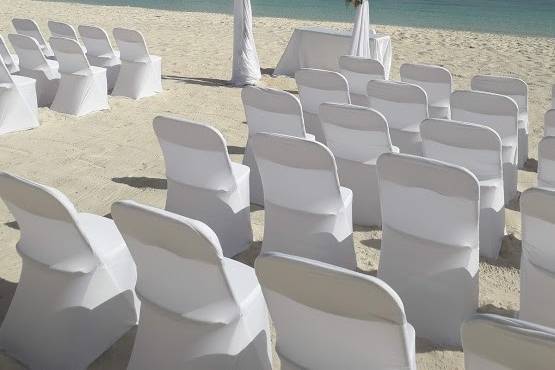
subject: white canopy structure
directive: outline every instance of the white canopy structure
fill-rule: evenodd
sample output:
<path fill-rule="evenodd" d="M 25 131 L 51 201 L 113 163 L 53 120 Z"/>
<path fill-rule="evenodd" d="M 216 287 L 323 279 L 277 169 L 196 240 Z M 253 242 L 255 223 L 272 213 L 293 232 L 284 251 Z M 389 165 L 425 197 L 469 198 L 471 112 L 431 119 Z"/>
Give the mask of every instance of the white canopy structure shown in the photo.
<path fill-rule="evenodd" d="M 233 59 L 233 66 L 231 83 L 236 86 L 253 85 L 261 78 L 260 66 L 255 44 L 252 28 L 252 13 L 250 0 L 234 0 L 234 36 Z"/>
<path fill-rule="evenodd" d="M 370 56 L 369 34 L 370 34 L 369 0 L 363 0 L 361 4 L 356 7 L 356 12 L 352 36 L 352 39 L 350 55 L 355 56 L 369 58 Z"/>

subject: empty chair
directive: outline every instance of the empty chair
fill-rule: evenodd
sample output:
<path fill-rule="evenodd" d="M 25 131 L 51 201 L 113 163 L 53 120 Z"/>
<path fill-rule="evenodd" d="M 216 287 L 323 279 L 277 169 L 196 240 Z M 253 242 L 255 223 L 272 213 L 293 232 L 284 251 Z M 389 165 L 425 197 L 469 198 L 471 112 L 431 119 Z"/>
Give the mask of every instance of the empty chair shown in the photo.
<path fill-rule="evenodd" d="M 523 369 L 546 370 L 551 370 L 555 361 L 555 330 L 520 320 L 492 314 L 476 314 L 470 319 L 464 322 L 461 328 L 461 333 L 463 345 L 465 366 L 465 370 L 519 370 Z"/>
<path fill-rule="evenodd" d="M 12 22 L 17 34 L 23 35 L 31 37 L 36 40 L 41 50 L 45 57 L 50 58 L 54 57 L 53 51 L 51 49 L 46 40 L 35 21 L 30 19 L 26 19 L 14 18 Z"/>
<path fill-rule="evenodd" d="M 125 243 L 112 220 L 88 213 L 78 213 L 72 203 L 59 191 L 6 173 L 0 173 L 0 195 L 16 220 L 21 232 L 17 250 L 22 259 L 22 270 L 20 280 L 8 311 L 0 329 L 0 348 L 31 369 L 73 370 L 86 368 L 124 334 L 137 323 L 139 303 L 134 292 L 136 281 L 136 267 Z"/>
<path fill-rule="evenodd" d="M 302 109 L 300 102 L 293 94 L 283 91 L 269 88 L 255 87 L 250 86 L 242 89 L 241 95 L 249 132 L 249 139 L 260 132 L 278 133 L 293 136 L 306 138 L 314 140 L 314 136 L 306 133 L 304 123 Z M 251 170 L 250 175 L 250 195 L 251 203 L 262 205 L 264 204 L 264 197 L 261 179 L 250 143 L 247 141 L 245 152 L 243 159 L 243 164 L 249 166 Z"/>
<path fill-rule="evenodd" d="M 373 80 L 368 83 L 367 91 L 369 104 L 368 106 L 383 114 L 387 120 L 393 145 L 397 146 L 402 153 L 420 155 L 422 152 L 419 128 L 420 123 L 428 117 L 428 105 L 425 91 L 417 85 L 393 81 L 385 81 Z"/>
<path fill-rule="evenodd" d="M 262 180 L 264 191 L 265 214 L 264 237 L 261 251 L 276 251 L 313 259 L 351 269 L 356 269 L 356 261 L 352 236 L 353 229 L 352 220 L 352 204 L 353 196 L 351 190 L 340 186 L 337 173 L 337 169 L 333 155 L 323 144 L 305 139 L 277 134 L 259 133 L 250 139 Z"/>
<path fill-rule="evenodd" d="M 552 109 L 547 111 L 544 117 L 544 135 L 545 137 L 550 136 L 555 136 L 555 109 Z"/>
<path fill-rule="evenodd" d="M 4 39 L 0 34 L 0 56 L 3 60 L 10 74 L 14 74 L 19 72 L 19 59 L 17 54 L 12 54 L 7 47 Z"/>
<path fill-rule="evenodd" d="M 415 331 L 407 321 L 401 299 L 387 284 L 377 278 L 312 260 L 279 253 L 266 253 L 257 258 L 255 268 L 276 330 L 277 340 L 276 349 L 281 361 L 281 368 L 285 370 L 317 369 L 322 370 L 351 369 L 371 369 L 416 370 L 415 357 Z"/>
<path fill-rule="evenodd" d="M 159 116 L 154 119 L 153 125 L 164 155 L 168 185 L 167 186 L 166 210 L 204 222 L 217 234 L 225 256 L 231 257 L 247 249 L 252 241 L 252 232 L 250 220 L 249 185 L 249 167 L 230 161 L 225 140 L 219 131 L 209 126 L 182 119 Z"/>
<path fill-rule="evenodd" d="M 151 96 L 162 91 L 161 74 L 161 57 L 150 54 L 143 36 L 140 32 L 134 30 L 119 28 L 114 28 L 113 33 L 120 52 L 121 66 L 112 94 L 116 96 L 123 96 L 135 99 Z"/>
<path fill-rule="evenodd" d="M 351 103 L 356 105 L 367 106 L 368 102 L 367 93 L 367 86 L 369 81 L 374 80 L 386 80 L 384 68 L 382 64 L 378 61 L 373 59 L 346 55 L 339 58 L 339 66 L 341 74 L 348 80 L 351 102 Z"/>
<path fill-rule="evenodd" d="M 107 72 L 107 76 L 108 92 L 112 91 L 116 82 L 121 65 L 120 54 L 118 50 L 114 50 L 107 34 L 102 28 L 95 26 L 81 25 L 77 27 L 82 40 L 82 41 L 86 48 L 86 55 L 89 62 L 92 66 L 95 66 L 105 68 Z"/>
<path fill-rule="evenodd" d="M 449 119 L 451 115 L 450 108 L 450 96 L 452 92 L 452 77 L 450 72 L 445 68 L 436 65 L 416 64 L 403 64 L 400 68 L 400 75 L 402 81 L 420 86 L 427 93 L 429 113 L 431 118 Z"/>
<path fill-rule="evenodd" d="M 391 141 L 387 122 L 383 115 L 376 111 L 369 108 L 345 104 L 331 103 L 325 103 L 320 106 L 320 118 L 324 131 L 327 144 L 334 155 L 337 164 L 340 183 L 353 191 L 353 223 L 364 226 L 381 225 L 381 218 L 376 167 L 376 160 L 382 153 L 395 151 Z"/>
<path fill-rule="evenodd" d="M 142 304 L 139 325 L 130 361 L 127 370 L 174 369 L 195 370 L 200 369 L 271 370 L 271 355 L 269 321 L 266 305 L 253 268 L 238 262 L 224 257 L 217 237 L 213 231 L 202 222 L 129 201 L 115 203 L 112 207 L 112 215 L 130 250 L 137 265 L 138 280 L 136 290 Z"/>
<path fill-rule="evenodd" d="M 540 142 L 538 146 L 538 158 L 537 181 L 537 186 L 542 187 L 555 188 L 555 136 L 549 136 L 543 138 Z"/>
<path fill-rule="evenodd" d="M 382 237 L 378 276 L 390 285 L 399 295 L 404 304 L 408 320 L 414 327 L 418 336 L 430 339 L 435 343 L 447 345 L 460 345 L 459 329 L 462 322 L 477 310 L 479 294 L 479 182 L 472 173 L 461 167 L 426 158 L 401 154 L 385 153 L 378 158 L 377 164 L 382 216 Z"/>
<path fill-rule="evenodd" d="M 77 34 L 73 26 L 69 24 L 62 22 L 55 21 L 49 20 L 47 24 L 51 34 L 51 37 L 56 38 L 68 38 L 73 40 L 77 42 L 79 41 Z"/>
<path fill-rule="evenodd" d="M 528 128 L 529 124 L 528 105 L 528 85 L 522 80 L 517 78 L 501 76 L 497 76 L 477 75 L 471 79 L 471 86 L 472 90 L 482 91 L 494 93 L 507 96 L 515 101 L 518 107 L 518 164 L 519 168 L 523 168 L 528 158 Z"/>
<path fill-rule="evenodd" d="M 41 51 L 39 46 L 35 39 L 27 36 L 16 34 L 10 34 L 8 37 L 15 50 L 18 55 L 20 64 L 20 70 L 19 74 L 36 80 L 36 91 L 38 106 L 42 107 L 51 105 L 57 91 L 60 79 L 60 75 L 58 71 L 59 65 L 56 61 L 46 59 Z"/>
<path fill-rule="evenodd" d="M 505 231 L 505 214 L 502 165 L 502 146 L 500 136 L 492 129 L 485 126 L 438 119 L 427 119 L 420 126 L 423 143 L 423 152 L 425 157 L 434 159 L 461 166 L 471 171 L 478 179 L 480 186 L 480 255 L 493 259 L 498 257 Z"/>
<path fill-rule="evenodd" d="M 325 102 L 350 103 L 349 89 L 347 81 L 342 75 L 336 72 L 314 69 L 303 68 L 295 73 L 295 78 L 299 93 L 299 96 L 302 106 L 305 125 L 307 131 L 315 136 L 316 140 L 323 142 L 324 138 L 324 134 L 318 116 L 319 105 Z"/>
<path fill-rule="evenodd" d="M 459 121 L 479 124 L 490 127 L 498 133 L 502 140 L 503 152 L 502 156 L 503 160 L 504 187 L 505 199 L 506 204 L 516 197 L 517 193 L 518 167 L 518 132 L 517 128 L 518 114 L 518 108 L 514 100 L 505 96 L 486 92 L 470 91 L 455 91 L 452 95 L 451 99 L 452 119 Z"/>

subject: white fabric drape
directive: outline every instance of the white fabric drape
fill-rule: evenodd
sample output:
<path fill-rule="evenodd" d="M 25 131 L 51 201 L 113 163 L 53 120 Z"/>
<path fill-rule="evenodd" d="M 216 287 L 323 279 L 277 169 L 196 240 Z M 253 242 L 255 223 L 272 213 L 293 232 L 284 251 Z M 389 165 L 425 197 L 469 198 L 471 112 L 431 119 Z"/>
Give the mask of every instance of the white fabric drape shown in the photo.
<path fill-rule="evenodd" d="M 368 58 L 370 57 L 369 35 L 370 33 L 369 4 L 368 0 L 364 0 L 363 3 L 356 8 L 355 20 L 353 29 L 350 55 Z"/>
<path fill-rule="evenodd" d="M 233 85 L 237 86 L 250 85 L 254 85 L 261 77 L 259 61 L 256 50 L 252 27 L 252 13 L 250 0 L 234 0 L 234 42 L 233 65 L 232 77 L 231 81 Z"/>

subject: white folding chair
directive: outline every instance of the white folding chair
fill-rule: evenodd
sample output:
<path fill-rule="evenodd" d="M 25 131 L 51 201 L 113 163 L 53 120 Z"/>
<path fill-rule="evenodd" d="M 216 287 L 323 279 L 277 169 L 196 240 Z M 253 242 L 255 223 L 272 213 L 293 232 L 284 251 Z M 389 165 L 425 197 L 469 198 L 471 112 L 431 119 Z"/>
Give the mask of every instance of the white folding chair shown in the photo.
<path fill-rule="evenodd" d="M 249 167 L 232 162 L 229 157 L 225 140 L 219 131 L 209 126 L 182 119 L 159 116 L 154 119 L 153 125 L 164 155 L 168 185 L 166 204 L 166 210 L 204 222 L 218 235 L 225 256 L 231 257 L 249 248 L 253 238 L 250 220 L 249 185 Z"/>
<path fill-rule="evenodd" d="M 324 70 L 303 68 L 295 73 L 295 78 L 299 93 L 299 97 L 302 105 L 304 121 L 307 132 L 314 135 L 317 141 L 323 142 L 324 138 L 324 134 L 318 116 L 318 111 L 320 104 L 327 102 L 350 103 L 349 89 L 347 80 L 340 73 Z"/>
<path fill-rule="evenodd" d="M 31 37 L 36 40 L 41 50 L 45 57 L 49 58 L 53 58 L 54 56 L 53 52 L 47 42 L 45 37 L 44 37 L 37 24 L 34 20 L 28 19 L 15 18 L 11 21 L 17 34 L 23 35 Z"/>
<path fill-rule="evenodd" d="M 73 26 L 69 24 L 62 22 L 55 21 L 49 20 L 47 24 L 51 34 L 51 38 L 66 38 L 71 39 L 79 43 L 79 40 L 77 34 Z"/>
<path fill-rule="evenodd" d="M 354 56 L 344 55 L 339 58 L 339 64 L 340 72 L 348 81 L 350 93 L 351 103 L 357 105 L 364 106 L 368 106 L 367 89 L 368 82 L 372 80 L 386 80 L 385 72 L 383 66 L 379 61 L 369 58 L 358 57 Z"/>
<path fill-rule="evenodd" d="M 416 64 L 403 64 L 400 68 L 400 76 L 402 81 L 420 86 L 427 93 L 429 113 L 431 118 L 449 119 L 451 115 L 450 108 L 450 96 L 452 92 L 452 75 L 447 69 L 436 65 Z"/>
<path fill-rule="evenodd" d="M 194 370 L 201 369 L 259 370 L 271 370 L 271 356 L 269 320 L 265 301 L 254 271 L 251 267 L 223 256 L 216 234 L 204 223 L 165 211 L 128 201 L 114 203 L 112 207 L 112 215 L 136 262 L 138 277 L 136 291 L 142 303 L 139 325 L 128 369 L 133 370 L 174 369 Z"/>
<path fill-rule="evenodd" d="M 461 167 L 426 158 L 401 154 L 385 153 L 379 157 L 377 163 L 382 215 L 382 239 L 378 275 L 398 293 L 404 304 L 408 320 L 414 327 L 418 336 L 426 338 L 435 343 L 447 345 L 460 345 L 460 324 L 477 310 L 479 299 L 479 203 L 480 197 L 478 180 L 471 172 Z"/>
<path fill-rule="evenodd" d="M 555 136 L 547 136 L 540 141 L 538 145 L 538 157 L 537 180 L 537 185 L 540 187 L 555 188 Z"/>
<path fill-rule="evenodd" d="M 503 163 L 504 185 L 505 200 L 506 204 L 516 197 L 517 193 L 518 167 L 518 106 L 512 99 L 501 95 L 486 92 L 470 91 L 455 91 L 451 97 L 451 107 L 453 120 L 478 124 L 486 126 L 495 130 L 501 138 L 503 147 Z"/>
<path fill-rule="evenodd" d="M 505 208 L 503 184 L 502 155 L 502 146 L 500 136 L 492 129 L 485 126 L 438 119 L 429 119 L 422 122 L 420 129 L 423 142 L 423 156 L 461 166 L 471 171 L 478 179 L 480 186 L 480 255 L 493 259 L 498 257 L 505 231 Z"/>
<path fill-rule="evenodd" d="M 250 86 L 242 89 L 241 95 L 249 132 L 249 139 L 260 132 L 278 133 L 293 136 L 306 138 L 314 140 L 314 136 L 306 133 L 304 123 L 302 109 L 300 102 L 293 94 L 284 91 L 268 88 L 257 87 Z M 243 164 L 249 166 L 251 170 L 250 175 L 250 195 L 251 203 L 264 206 L 264 197 L 262 185 L 258 168 L 254 159 L 254 155 L 248 139 L 246 146 L 245 153 L 243 160 Z"/>
<path fill-rule="evenodd" d="M 544 137 L 551 136 L 555 136 L 555 109 L 552 109 L 547 111 L 544 117 Z"/>
<path fill-rule="evenodd" d="M 135 99 L 151 96 L 156 94 L 162 92 L 161 73 L 161 57 L 149 54 L 147 46 L 143 36 L 140 32 L 134 30 L 119 28 L 114 28 L 113 33 L 120 52 L 121 66 L 112 94 L 116 96 L 123 96 Z"/>
<path fill-rule="evenodd" d="M 257 258 L 255 267 L 276 331 L 277 338 L 276 349 L 281 361 L 281 370 L 317 369 L 322 370 L 353 369 L 367 369 L 416 370 L 415 355 L 415 331 L 407 321 L 401 299 L 386 283 L 376 278 L 312 260 L 279 253 L 266 253 Z"/>
<path fill-rule="evenodd" d="M 52 110 L 72 115 L 81 116 L 94 112 L 102 110 L 109 109 L 107 90 L 106 70 L 100 67 L 90 66 L 82 48 L 76 41 L 66 38 L 50 38 L 50 44 L 59 63 L 59 71 L 61 78 L 57 92 L 51 106 Z"/>
<path fill-rule="evenodd" d="M 38 43 L 31 37 L 18 34 L 9 34 L 8 37 L 16 52 L 19 58 L 20 75 L 28 77 L 36 80 L 36 93 L 38 106 L 42 107 L 51 105 L 58 88 L 60 79 L 60 75 L 58 71 L 59 65 L 56 61 L 46 59 L 42 52 Z"/>
<path fill-rule="evenodd" d="M 78 212 L 70 201 L 59 191 L 6 173 L 0 173 L 0 195 L 16 220 L 21 231 L 21 237 L 17 245 L 17 250 L 22 259 L 22 271 L 18 286 L 0 330 L 0 347 L 31 369 L 62 370 L 86 369 L 91 363 L 132 327 L 137 324 L 139 304 L 134 292 L 137 277 L 135 264 L 113 221 L 100 216 Z"/>
<path fill-rule="evenodd" d="M 520 79 L 511 77 L 499 76 L 477 75 L 471 79 L 471 90 L 488 92 L 506 96 L 514 100 L 518 107 L 518 164 L 519 168 L 523 168 L 528 158 L 528 132 L 529 128 L 528 103 L 528 86 L 526 82 Z"/>
<path fill-rule="evenodd" d="M 17 54 L 12 54 L 7 47 L 4 39 L 0 34 L 0 56 L 3 60 L 10 74 L 14 74 L 19 72 L 19 59 Z"/>
<path fill-rule="evenodd" d="M 376 160 L 383 152 L 392 152 L 397 149 L 392 146 L 387 122 L 383 115 L 376 111 L 369 108 L 346 104 L 330 103 L 325 103 L 320 106 L 320 112 L 319 116 L 322 123 L 327 145 L 334 155 L 337 164 L 340 183 L 353 191 L 353 223 L 364 226 L 381 225 L 381 217 L 376 167 Z"/>
<path fill-rule="evenodd" d="M 259 133 L 250 139 L 262 180 L 264 191 L 265 217 L 264 236 L 262 251 L 277 251 L 313 259 L 354 270 L 357 266 L 352 236 L 353 229 L 352 220 L 352 191 L 339 185 L 337 169 L 333 155 L 329 149 L 320 143 L 306 139 L 277 134 Z"/>
<path fill-rule="evenodd" d="M 518 370 L 530 369 L 539 370 L 552 370 L 555 362 L 555 333 L 553 329 L 537 325 L 524 321 L 492 314 L 477 314 L 462 324 L 461 333 L 463 345 L 465 366 L 465 370 Z"/>
<path fill-rule="evenodd" d="M 419 126 L 422 121 L 428 117 L 428 105 L 425 91 L 419 86 L 402 82 L 373 80 L 368 83 L 367 92 L 369 104 L 368 106 L 384 115 L 387 120 L 393 145 L 397 146 L 402 153 L 420 155 L 422 151 L 421 148 L 421 140 L 419 130 Z"/>

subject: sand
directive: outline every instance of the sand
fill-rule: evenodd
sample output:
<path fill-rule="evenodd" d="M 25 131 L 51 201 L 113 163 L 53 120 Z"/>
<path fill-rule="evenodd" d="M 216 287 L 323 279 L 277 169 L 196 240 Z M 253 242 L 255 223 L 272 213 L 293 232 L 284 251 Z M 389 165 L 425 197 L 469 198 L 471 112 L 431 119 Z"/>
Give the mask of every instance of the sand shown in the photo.
<path fill-rule="evenodd" d="M 27 0 L 2 0 L 0 4 L 0 33 L 5 36 L 12 31 L 11 17 L 29 17 L 35 19 L 46 34 L 48 18 L 74 24 L 96 24 L 109 30 L 116 26 L 124 26 L 142 30 L 153 54 L 163 56 L 164 94 L 139 101 L 110 97 L 110 110 L 79 118 L 63 115 L 44 108 L 40 109 L 40 127 L 34 130 L 0 136 L 0 168 L 57 188 L 66 194 L 80 211 L 107 215 L 114 200 L 129 199 L 160 207 L 164 205 L 166 186 L 163 159 L 151 125 L 156 114 L 171 113 L 216 126 L 226 138 L 233 161 L 241 161 L 247 136 L 247 128 L 240 98 L 240 90 L 226 85 L 231 73 L 232 19 L 229 15 L 163 11 L 124 7 L 109 7 Z M 377 25 L 378 31 L 391 35 L 394 50 L 392 78 L 397 79 L 399 67 L 403 62 L 422 62 L 443 65 L 453 72 L 455 88 L 469 88 L 470 77 L 478 73 L 494 73 L 520 76 L 530 84 L 530 157 L 537 158 L 537 144 L 542 135 L 543 115 L 549 106 L 555 66 L 553 55 L 553 39 L 531 38 Z M 498 261 L 480 261 L 480 311 L 514 316 L 519 309 L 520 216 L 517 201 L 507 212 L 507 235 Z M 319 26 L 347 29 L 350 24 L 267 18 L 256 18 L 255 35 L 264 76 L 260 84 L 295 91 L 297 87 L 291 78 L 270 76 L 296 26 Z M 5 314 L 19 278 L 21 262 L 14 248 L 19 236 L 14 220 L 2 203 L 0 209 L 0 321 Z M 418 339 L 417 360 L 420 369 L 464 369 L 461 348 L 440 348 Z M 355 227 L 355 243 L 359 270 L 374 274 L 378 265 L 381 233 L 377 230 Z M 125 369 L 136 330 L 132 330 L 92 365 L 91 369 Z M 248 252 L 237 258 L 252 265 L 260 247 L 263 229 L 263 210 L 253 207 L 251 215 L 256 241 Z M 519 172 L 519 190 L 535 185 L 536 161 L 531 159 L 528 170 Z M 24 368 L 8 356 L 0 355 L 0 368 L 6 370 Z"/>

